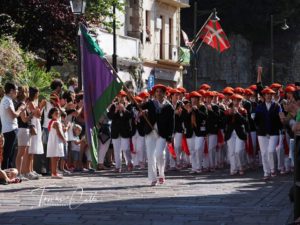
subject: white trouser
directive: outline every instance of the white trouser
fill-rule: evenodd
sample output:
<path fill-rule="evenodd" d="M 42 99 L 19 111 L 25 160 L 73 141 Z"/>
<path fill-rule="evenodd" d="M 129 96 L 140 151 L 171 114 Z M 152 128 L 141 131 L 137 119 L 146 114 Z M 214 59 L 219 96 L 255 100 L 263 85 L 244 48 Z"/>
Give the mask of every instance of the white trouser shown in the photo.
<path fill-rule="evenodd" d="M 227 142 L 228 148 L 228 154 L 230 165 L 230 172 L 233 173 L 239 171 L 237 170 L 242 170 L 243 160 L 243 158 L 245 150 L 245 141 L 240 139 L 237 135 L 235 131 L 233 131 L 230 138 Z"/>
<path fill-rule="evenodd" d="M 273 136 L 258 136 L 258 139 L 260 147 L 262 162 L 263 164 L 264 176 L 269 176 L 271 172 L 275 172 L 275 160 L 274 158 L 276 146 L 278 145 L 279 137 L 280 136 L 275 135 Z"/>
<path fill-rule="evenodd" d="M 293 139 L 291 138 L 289 142 L 289 147 L 290 151 L 289 153 L 289 157 L 291 161 L 291 167 L 294 167 L 294 153 L 295 139 Z"/>
<path fill-rule="evenodd" d="M 285 159 L 284 150 L 285 152 L 284 145 L 284 135 L 286 134 L 280 134 L 279 137 L 279 142 L 275 149 L 276 149 L 277 159 L 278 170 L 281 171 L 284 169 L 284 157 Z"/>
<path fill-rule="evenodd" d="M 99 139 L 98 142 L 99 143 L 98 150 L 98 164 L 102 164 L 104 163 L 104 159 L 107 152 L 108 151 L 111 140 L 110 138 L 109 140 L 108 140 L 103 144 Z"/>
<path fill-rule="evenodd" d="M 196 137 L 195 140 L 195 147 L 197 155 L 196 155 L 199 162 L 197 169 L 200 170 L 202 170 L 204 157 L 204 141 L 205 141 L 204 137 Z"/>
<path fill-rule="evenodd" d="M 253 164 L 255 162 L 256 154 L 256 133 L 257 132 L 254 131 L 250 132 L 251 139 L 253 150 L 253 155 L 250 155 L 246 153 L 246 162 L 249 164 Z"/>
<path fill-rule="evenodd" d="M 250 133 L 252 141 L 253 151 L 253 156 L 255 159 L 256 155 L 257 151 L 256 153 L 257 147 L 257 138 L 256 131 L 251 131 Z"/>
<path fill-rule="evenodd" d="M 165 156 L 166 140 L 155 133 L 157 132 L 153 130 L 151 133 L 145 136 L 146 149 L 148 161 L 148 177 L 151 182 L 156 181 L 157 179 L 157 170 L 158 168 L 159 176 L 160 178 L 164 178 L 165 160 Z"/>
<path fill-rule="evenodd" d="M 204 153 L 204 137 L 198 137 L 194 134 L 191 138 L 187 138 L 187 142 L 190 152 L 190 158 L 192 166 L 192 171 L 202 170 L 202 166 Z"/>
<path fill-rule="evenodd" d="M 116 139 L 112 139 L 113 146 L 114 150 L 115 163 L 115 167 L 116 169 L 120 169 L 122 165 L 122 150 L 123 152 L 126 163 L 127 166 L 131 161 L 131 155 L 130 151 L 129 138 L 124 138 L 120 137 Z"/>
<path fill-rule="evenodd" d="M 187 143 L 190 153 L 190 160 L 192 167 L 192 171 L 196 171 L 198 169 L 199 165 L 199 161 L 196 155 L 197 155 L 195 147 L 195 141 L 196 137 L 194 133 L 193 136 L 189 138 L 187 138 Z"/>
<path fill-rule="evenodd" d="M 170 156 L 170 167 L 173 168 L 180 163 L 181 152 L 182 140 L 182 133 L 175 133 L 174 136 L 174 148 L 176 155 L 176 159 L 175 161 L 171 155 Z"/>
<path fill-rule="evenodd" d="M 132 138 L 132 142 L 135 153 L 136 154 L 131 154 L 132 156 L 133 161 L 133 165 L 136 166 L 140 164 L 138 163 L 144 162 L 144 156 L 145 142 L 145 138 L 143 137 L 138 134 L 138 132 L 137 130 L 135 134 Z"/>
<path fill-rule="evenodd" d="M 217 143 L 216 152 L 216 157 L 215 155 L 216 161 L 216 165 L 219 166 L 224 162 L 224 144 L 226 143 Z M 224 137 L 224 133 L 222 129 L 221 132 Z"/>
<path fill-rule="evenodd" d="M 211 168 L 215 168 L 216 162 L 216 155 L 217 139 L 217 135 L 213 134 L 209 134 L 208 137 L 208 151 L 209 163 L 209 167 Z"/>

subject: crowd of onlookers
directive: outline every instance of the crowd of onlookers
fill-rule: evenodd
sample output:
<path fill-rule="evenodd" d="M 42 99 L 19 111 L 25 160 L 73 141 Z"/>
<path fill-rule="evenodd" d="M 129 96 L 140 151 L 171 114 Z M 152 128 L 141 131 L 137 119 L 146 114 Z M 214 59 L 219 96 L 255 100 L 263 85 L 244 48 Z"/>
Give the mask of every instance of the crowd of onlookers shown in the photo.
<path fill-rule="evenodd" d="M 4 85 L 2 98 L 0 106 L 1 129 L 0 156 L 0 162 L 1 166 L 0 179 L 2 183 L 17 183 L 23 181 L 37 179 L 43 175 L 51 175 L 51 178 L 61 179 L 63 174 L 68 174 L 74 171 L 89 170 L 93 171 L 90 164 L 90 158 L 84 133 L 83 93 L 78 90 L 77 79 L 73 78 L 68 82 L 69 88 L 63 92 L 64 83 L 59 79 L 53 80 L 50 86 L 52 91 L 48 99 L 39 99 L 39 90 L 35 87 L 21 86 L 17 87 L 16 84 L 8 82 Z"/>

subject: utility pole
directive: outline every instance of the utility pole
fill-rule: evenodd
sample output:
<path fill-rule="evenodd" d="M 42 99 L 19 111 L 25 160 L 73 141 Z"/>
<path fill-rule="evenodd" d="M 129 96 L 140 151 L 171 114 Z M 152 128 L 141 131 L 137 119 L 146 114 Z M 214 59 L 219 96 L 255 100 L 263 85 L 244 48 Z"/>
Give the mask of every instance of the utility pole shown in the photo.
<path fill-rule="evenodd" d="M 194 76 L 194 84 L 195 82 L 194 90 L 197 90 L 198 88 L 197 80 L 198 72 L 197 74 L 198 69 L 197 58 L 198 60 L 197 53 L 196 51 L 194 54 L 193 66 L 194 68 L 193 74 Z M 198 16 L 197 15 L 198 13 L 197 0 L 194 0 L 194 20 L 193 25 L 194 23 L 194 29 L 193 34 L 194 32 L 194 37 L 196 37 L 197 31 L 197 20 Z"/>
<path fill-rule="evenodd" d="M 271 47 L 270 45 L 271 49 L 271 83 L 274 83 L 274 41 L 273 37 L 274 33 L 274 26 L 273 15 L 271 15 L 270 18 L 270 41 Z"/>
<path fill-rule="evenodd" d="M 114 2 L 113 4 L 113 47 L 112 64 L 114 69 L 118 72 L 117 67 L 117 57 L 116 50 L 117 46 L 116 35 L 116 7 Z"/>

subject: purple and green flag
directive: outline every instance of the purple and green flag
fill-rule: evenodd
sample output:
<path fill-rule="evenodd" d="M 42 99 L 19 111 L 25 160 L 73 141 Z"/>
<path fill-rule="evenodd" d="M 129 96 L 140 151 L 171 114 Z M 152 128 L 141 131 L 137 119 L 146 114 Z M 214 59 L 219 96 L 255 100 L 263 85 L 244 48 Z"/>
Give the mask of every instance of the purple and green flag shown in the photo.
<path fill-rule="evenodd" d="M 83 26 L 80 27 L 81 33 L 81 51 L 82 73 L 84 96 L 84 103 L 86 136 L 91 152 L 92 162 L 94 166 L 97 164 L 98 140 L 98 136 L 97 125 L 101 116 L 105 113 L 108 106 L 110 105 L 121 89 L 123 84 L 112 72 L 111 68 L 106 62 L 103 52 L 97 43 L 88 33 L 87 29 Z"/>

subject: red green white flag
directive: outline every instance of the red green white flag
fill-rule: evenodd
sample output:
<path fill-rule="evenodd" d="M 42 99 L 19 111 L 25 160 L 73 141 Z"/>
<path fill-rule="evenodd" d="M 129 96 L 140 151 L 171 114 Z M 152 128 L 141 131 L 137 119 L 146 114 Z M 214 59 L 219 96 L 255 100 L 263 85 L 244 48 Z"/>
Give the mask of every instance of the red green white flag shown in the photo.
<path fill-rule="evenodd" d="M 199 37 L 204 40 L 202 41 L 209 45 L 213 48 L 220 52 L 222 52 L 230 48 L 230 44 L 226 35 L 224 31 L 220 25 L 218 21 L 210 20 L 208 22 L 201 32 L 199 36 Z"/>

